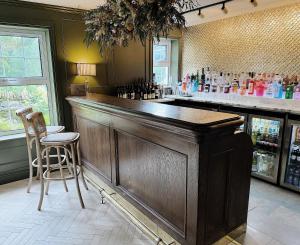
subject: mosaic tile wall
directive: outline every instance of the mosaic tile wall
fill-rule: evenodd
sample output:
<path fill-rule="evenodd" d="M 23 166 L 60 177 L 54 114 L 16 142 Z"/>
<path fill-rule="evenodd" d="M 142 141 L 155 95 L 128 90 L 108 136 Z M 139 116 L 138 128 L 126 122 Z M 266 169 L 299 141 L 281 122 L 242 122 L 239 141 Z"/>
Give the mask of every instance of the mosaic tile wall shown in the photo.
<path fill-rule="evenodd" d="M 183 33 L 183 41 L 182 74 L 189 72 L 195 72 L 203 67 L 210 67 L 215 70 L 220 71 L 237 73 L 242 72 L 271 72 L 289 74 L 300 74 L 300 4 L 295 4 L 290 6 L 272 9 L 212 22 L 190 27 Z"/>

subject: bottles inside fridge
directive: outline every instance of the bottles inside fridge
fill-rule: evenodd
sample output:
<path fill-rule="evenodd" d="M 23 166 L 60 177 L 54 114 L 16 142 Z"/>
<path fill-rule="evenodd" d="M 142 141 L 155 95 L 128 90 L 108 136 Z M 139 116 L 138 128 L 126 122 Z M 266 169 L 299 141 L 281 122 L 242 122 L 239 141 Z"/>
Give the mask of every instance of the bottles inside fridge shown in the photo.
<path fill-rule="evenodd" d="M 269 118 L 264 118 L 256 116 L 253 116 L 250 118 L 251 122 L 250 133 L 254 147 L 252 168 L 252 172 L 254 176 L 260 177 L 264 179 L 272 182 L 276 182 L 277 178 L 279 162 L 281 143 L 281 136 L 282 120 Z"/>
<path fill-rule="evenodd" d="M 287 159 L 287 164 L 285 170 L 284 183 L 300 189 L 300 124 L 295 126 L 295 124 L 291 126 L 290 142 L 289 149 Z"/>

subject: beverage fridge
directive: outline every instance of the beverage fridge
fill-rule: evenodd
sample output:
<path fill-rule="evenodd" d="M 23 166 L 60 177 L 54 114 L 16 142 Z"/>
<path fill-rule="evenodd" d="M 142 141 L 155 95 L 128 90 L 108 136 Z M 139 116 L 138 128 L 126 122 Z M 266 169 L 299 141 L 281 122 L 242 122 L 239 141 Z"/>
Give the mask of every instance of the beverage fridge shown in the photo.
<path fill-rule="evenodd" d="M 278 178 L 278 171 L 279 167 L 282 142 L 284 119 L 272 117 L 253 115 L 249 115 L 248 126 L 248 132 L 251 136 L 254 148 L 253 154 L 252 173 L 253 176 L 260 178 L 273 183 L 276 183 Z"/>
<path fill-rule="evenodd" d="M 296 191 L 300 191 L 300 121 L 289 120 L 286 128 L 284 148 L 282 160 L 282 165 L 280 183 L 281 185 Z"/>

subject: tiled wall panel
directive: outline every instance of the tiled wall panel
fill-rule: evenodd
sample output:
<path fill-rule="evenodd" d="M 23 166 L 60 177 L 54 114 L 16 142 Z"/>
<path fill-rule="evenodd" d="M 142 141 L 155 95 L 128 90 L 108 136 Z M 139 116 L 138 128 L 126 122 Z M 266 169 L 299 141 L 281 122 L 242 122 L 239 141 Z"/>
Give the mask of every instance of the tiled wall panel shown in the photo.
<path fill-rule="evenodd" d="M 182 65 L 183 75 L 189 72 L 193 72 L 204 67 L 210 67 L 215 70 L 235 73 L 252 71 L 257 72 L 271 72 L 289 74 L 300 74 L 300 4 L 295 4 L 289 6 L 266 10 L 235 17 L 225 19 L 190 27 L 185 30 L 183 36 L 183 60 Z"/>

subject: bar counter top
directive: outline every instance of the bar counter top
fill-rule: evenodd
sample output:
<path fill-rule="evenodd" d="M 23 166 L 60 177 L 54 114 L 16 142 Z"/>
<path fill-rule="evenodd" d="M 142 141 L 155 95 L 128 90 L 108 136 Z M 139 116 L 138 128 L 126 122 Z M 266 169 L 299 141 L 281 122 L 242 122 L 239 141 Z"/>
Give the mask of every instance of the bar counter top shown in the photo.
<path fill-rule="evenodd" d="M 242 96 L 234 94 L 205 93 L 200 93 L 202 94 L 196 96 L 190 97 L 186 97 L 178 95 L 169 95 L 164 99 L 159 100 L 156 102 L 170 102 L 176 100 L 183 100 L 199 102 L 207 103 L 216 104 L 227 106 L 231 106 L 241 108 L 258 109 L 270 112 L 289 113 L 297 115 L 300 115 L 300 100 L 295 100 L 279 99 L 262 97 L 250 96 Z"/>
<path fill-rule="evenodd" d="M 73 97 L 67 97 L 67 100 L 70 101 L 77 102 L 83 105 L 91 106 L 95 108 L 100 108 L 102 107 L 121 110 L 130 113 L 139 114 L 145 116 L 149 116 L 155 119 L 167 121 L 171 123 L 180 124 L 186 127 L 195 128 L 203 128 L 225 123 L 231 122 L 240 121 L 240 116 L 233 114 L 218 112 L 213 112 L 206 110 L 196 109 L 177 106 L 161 104 L 157 103 L 150 103 L 146 101 L 139 101 L 131 100 L 109 96 L 98 94 L 89 94 L 86 96 L 80 97 L 71 96 Z"/>

